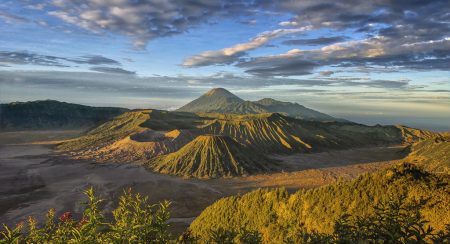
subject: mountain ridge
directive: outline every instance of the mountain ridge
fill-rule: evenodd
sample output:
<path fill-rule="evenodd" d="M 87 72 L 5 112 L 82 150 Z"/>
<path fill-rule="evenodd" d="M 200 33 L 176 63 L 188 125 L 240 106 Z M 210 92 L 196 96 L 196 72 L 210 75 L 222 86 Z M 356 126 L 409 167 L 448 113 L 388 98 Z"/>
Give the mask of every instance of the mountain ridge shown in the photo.
<path fill-rule="evenodd" d="M 0 130 L 6 130 L 29 129 L 62 129 L 85 128 L 94 127 L 115 117 L 128 110 L 124 108 L 110 107 L 96 107 L 64 102 L 53 100 L 36 100 L 38 101 L 20 102 L 15 102 L 4 104 L 0 104 Z"/>
<path fill-rule="evenodd" d="M 270 98 L 266 98 L 256 101 L 245 101 L 227 90 L 223 88 L 213 88 L 198 98 L 177 109 L 176 111 L 193 112 L 219 113 L 240 114 L 255 114 L 272 112 L 273 113 L 281 113 L 294 118 L 317 121 L 339 121 L 343 122 L 346 120 L 335 118 L 326 114 L 306 107 L 297 103 L 285 102 L 280 101 Z"/>

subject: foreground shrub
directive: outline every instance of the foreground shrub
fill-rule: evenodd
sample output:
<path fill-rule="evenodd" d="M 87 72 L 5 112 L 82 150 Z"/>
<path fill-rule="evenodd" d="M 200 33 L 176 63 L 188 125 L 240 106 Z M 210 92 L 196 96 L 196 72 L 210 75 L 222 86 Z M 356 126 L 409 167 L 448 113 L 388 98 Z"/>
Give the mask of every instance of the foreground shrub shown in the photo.
<path fill-rule="evenodd" d="M 29 217 L 26 225 L 22 223 L 13 228 L 4 225 L 4 229 L 1 233 L 0 239 L 0 243 L 167 243 L 170 239 L 167 222 L 170 218 L 169 207 L 170 203 L 165 201 L 155 205 L 150 204 L 147 197 L 144 197 L 139 194 L 134 194 L 129 190 L 125 191 L 119 200 L 119 206 L 112 212 L 113 218 L 111 222 L 106 221 L 99 206 L 103 200 L 97 197 L 92 187 L 84 192 L 88 199 L 82 218 L 78 220 L 74 219 L 70 212 L 66 212 L 56 219 L 54 209 L 49 210 L 47 214 L 45 223 L 39 225 L 34 217 Z"/>

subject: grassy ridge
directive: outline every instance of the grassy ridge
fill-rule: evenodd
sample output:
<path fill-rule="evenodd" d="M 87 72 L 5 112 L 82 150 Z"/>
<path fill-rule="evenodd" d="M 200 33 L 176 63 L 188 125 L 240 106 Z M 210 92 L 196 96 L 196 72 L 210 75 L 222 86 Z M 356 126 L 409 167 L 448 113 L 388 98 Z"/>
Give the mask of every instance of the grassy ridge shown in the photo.
<path fill-rule="evenodd" d="M 293 235 L 292 231 L 297 231 L 299 226 L 304 226 L 309 230 L 314 230 L 324 233 L 333 233 L 334 222 L 344 214 L 351 214 L 355 216 L 366 216 L 374 212 L 374 206 L 392 197 L 405 196 L 405 202 L 421 199 L 425 199 L 426 203 L 421 209 L 424 218 L 430 221 L 430 225 L 438 230 L 443 230 L 450 221 L 449 213 L 450 209 L 449 175 L 437 175 L 428 173 L 411 165 L 402 165 L 397 167 L 371 174 L 365 174 L 355 180 L 347 182 L 341 182 L 327 186 L 309 190 L 301 190 L 291 195 L 282 189 L 269 190 L 265 189 L 260 189 L 244 195 L 228 197 L 218 201 L 203 211 L 201 215 L 191 224 L 190 229 L 193 234 L 206 238 L 214 230 L 220 229 L 238 232 L 241 228 L 262 233 L 268 243 L 278 243 L 288 235 Z"/>

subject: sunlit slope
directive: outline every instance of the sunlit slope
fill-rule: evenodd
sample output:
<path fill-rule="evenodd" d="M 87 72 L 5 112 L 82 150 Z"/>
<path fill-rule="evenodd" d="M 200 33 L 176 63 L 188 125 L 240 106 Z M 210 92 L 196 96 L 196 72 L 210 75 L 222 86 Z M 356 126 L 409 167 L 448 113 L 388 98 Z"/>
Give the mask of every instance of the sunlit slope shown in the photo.
<path fill-rule="evenodd" d="M 126 112 L 105 123 L 90 131 L 85 135 L 81 137 L 63 143 L 59 145 L 59 149 L 63 150 L 67 150 L 74 151 L 84 149 L 101 147 L 114 142 L 132 134 L 141 132 L 145 130 L 145 128 L 139 126 L 150 118 L 149 111 L 143 111 L 136 111 Z"/>
<path fill-rule="evenodd" d="M 322 151 L 328 149 L 338 149 L 396 143 L 401 143 L 402 140 L 398 129 L 392 126 L 368 126 L 352 123 L 322 122 L 317 122 L 301 120 L 292 118 L 275 113 L 268 113 L 264 114 L 239 116 L 235 115 L 217 115 L 215 119 L 209 121 L 205 125 L 201 126 L 201 130 L 206 133 L 215 134 L 227 135 L 239 142 L 266 152 L 299 152 Z"/>
<path fill-rule="evenodd" d="M 373 207 L 391 197 L 405 196 L 405 202 L 421 199 L 427 199 L 426 204 L 420 209 L 425 219 L 430 221 L 430 225 L 438 230 L 443 230 L 446 224 L 450 224 L 450 207 L 449 176 L 432 174 L 423 171 L 411 165 L 402 165 L 394 168 L 360 176 L 355 180 L 347 182 L 341 182 L 327 186 L 309 190 L 302 190 L 290 195 L 284 190 L 259 190 L 240 196 L 233 196 L 222 199 L 207 208 L 193 222 L 190 227 L 194 235 L 206 237 L 213 231 L 220 228 L 237 231 L 241 228 L 259 231 L 273 243 L 278 243 L 280 238 L 297 233 L 289 233 L 290 230 L 302 225 L 308 229 L 328 233 L 332 232 L 334 222 L 342 215 L 347 213 L 356 216 L 364 216 L 374 211 Z"/>
<path fill-rule="evenodd" d="M 409 127 L 400 125 L 395 126 L 400 130 L 401 135 L 405 143 L 413 143 L 424 140 L 431 139 L 448 135 L 447 133 L 442 133 L 424 130 Z"/>
<path fill-rule="evenodd" d="M 449 174 L 450 172 L 450 134 L 437 136 L 419 141 L 409 146 L 409 154 L 405 160 L 406 160 L 421 166 L 430 171 Z"/>
<path fill-rule="evenodd" d="M 63 143 L 58 146 L 59 150 L 75 152 L 78 158 L 92 158 L 101 161 L 144 161 L 155 156 L 171 152 L 177 150 L 194 138 L 195 138 L 195 131 L 191 132 L 189 129 L 195 128 L 195 124 L 200 122 L 197 115 L 189 113 L 171 112 L 156 110 L 136 110 L 127 112 L 100 126 L 90 131 L 84 136 Z"/>
<path fill-rule="evenodd" d="M 149 161 L 148 166 L 158 172 L 175 175 L 202 178 L 213 178 L 227 176 L 233 176 L 246 175 L 261 172 L 265 172 L 270 170 L 270 165 L 265 157 L 259 155 L 251 151 L 246 147 L 240 144 L 227 136 L 213 135 L 200 135 L 179 150 L 170 154 L 157 157 Z"/>

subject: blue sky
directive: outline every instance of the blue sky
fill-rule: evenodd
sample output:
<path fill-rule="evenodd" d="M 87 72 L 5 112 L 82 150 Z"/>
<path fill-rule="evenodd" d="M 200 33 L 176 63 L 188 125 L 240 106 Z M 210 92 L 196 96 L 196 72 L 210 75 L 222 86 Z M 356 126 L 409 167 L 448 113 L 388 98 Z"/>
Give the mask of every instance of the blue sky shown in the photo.
<path fill-rule="evenodd" d="M 369 124 L 381 123 L 385 124 L 398 123 L 441 130 L 450 128 L 450 26 L 449 5 L 444 1 L 343 1 L 337 2 L 325 0 L 312 1 L 222 1 L 218 0 L 166 1 L 115 0 L 37 1 L 28 0 L 10 1 L 0 2 L 0 102 L 24 101 L 40 99 L 53 99 L 99 106 L 120 106 L 125 107 L 175 109 L 213 87 L 225 87 L 245 99 L 255 100 L 267 97 L 298 103 L 334 115 Z"/>

